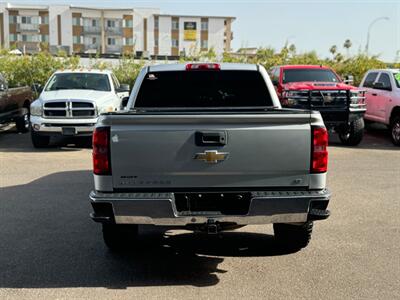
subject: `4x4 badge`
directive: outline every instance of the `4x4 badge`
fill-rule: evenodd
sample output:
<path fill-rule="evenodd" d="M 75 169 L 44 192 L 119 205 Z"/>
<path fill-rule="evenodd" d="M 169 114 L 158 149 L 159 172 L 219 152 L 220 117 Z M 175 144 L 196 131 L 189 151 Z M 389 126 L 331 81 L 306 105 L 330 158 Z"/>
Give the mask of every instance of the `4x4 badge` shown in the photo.
<path fill-rule="evenodd" d="M 216 164 L 227 159 L 229 155 L 229 153 L 225 152 L 219 152 L 216 150 L 207 150 L 204 152 L 195 154 L 195 155 L 194 159 L 198 160 L 203 161 L 210 164 Z"/>

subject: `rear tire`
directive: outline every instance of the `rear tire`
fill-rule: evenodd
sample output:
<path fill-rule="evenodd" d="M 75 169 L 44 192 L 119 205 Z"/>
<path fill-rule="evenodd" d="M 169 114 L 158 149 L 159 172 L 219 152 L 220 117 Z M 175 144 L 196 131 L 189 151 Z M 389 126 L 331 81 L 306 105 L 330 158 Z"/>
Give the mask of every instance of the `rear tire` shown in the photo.
<path fill-rule="evenodd" d="M 138 235 L 138 225 L 112 224 L 102 224 L 103 239 L 105 244 L 110 250 L 115 251 L 119 251 L 127 249 L 131 249 L 135 246 L 135 242 Z"/>
<path fill-rule="evenodd" d="M 45 136 L 37 134 L 34 130 L 31 130 L 31 137 L 32 143 L 35 148 L 44 148 L 49 146 L 50 140 L 50 136 Z"/>
<path fill-rule="evenodd" d="M 354 146 L 358 145 L 362 141 L 364 133 L 364 120 L 361 118 L 351 122 L 348 126 L 344 126 L 339 132 L 339 139 L 341 140 L 342 144 L 349 146 Z"/>
<path fill-rule="evenodd" d="M 400 146 L 400 116 L 395 116 L 392 120 L 390 125 L 391 139 L 394 145 L 399 146 Z"/>
<path fill-rule="evenodd" d="M 302 225 L 280 224 L 273 224 L 275 238 L 278 244 L 286 249 L 291 250 L 297 251 L 307 246 L 311 239 L 313 226 L 313 222 L 309 221 Z"/>

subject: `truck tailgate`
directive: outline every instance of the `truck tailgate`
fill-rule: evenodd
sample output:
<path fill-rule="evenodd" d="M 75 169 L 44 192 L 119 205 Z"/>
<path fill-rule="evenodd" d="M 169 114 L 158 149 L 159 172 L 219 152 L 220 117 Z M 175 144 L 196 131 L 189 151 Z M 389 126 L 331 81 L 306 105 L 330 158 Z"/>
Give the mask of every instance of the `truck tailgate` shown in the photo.
<path fill-rule="evenodd" d="M 307 187 L 309 183 L 311 142 L 310 113 L 283 113 L 246 114 L 216 114 L 212 115 L 190 114 L 181 115 L 117 114 L 111 116 L 107 119 L 111 123 L 111 160 L 113 184 L 115 189 L 129 189 L 133 190 L 148 189 L 166 190 L 171 189 L 191 189 L 212 188 L 219 189 L 242 188 Z M 225 145 L 213 144 L 213 133 L 224 137 Z M 204 134 L 210 136 L 210 144 L 199 144 L 198 138 Z"/>

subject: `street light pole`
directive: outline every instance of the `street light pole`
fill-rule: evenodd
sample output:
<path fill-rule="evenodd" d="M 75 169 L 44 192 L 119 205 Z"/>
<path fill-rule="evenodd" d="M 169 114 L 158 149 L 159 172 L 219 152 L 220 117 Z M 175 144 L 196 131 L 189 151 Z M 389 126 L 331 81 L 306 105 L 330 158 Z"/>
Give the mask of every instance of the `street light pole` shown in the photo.
<path fill-rule="evenodd" d="M 369 24 L 368 29 L 367 36 L 367 40 L 365 48 L 366 55 L 368 56 L 369 52 L 370 36 L 370 32 L 373 25 L 381 20 L 385 20 L 388 21 L 389 19 L 389 17 L 379 17 L 375 19 Z"/>

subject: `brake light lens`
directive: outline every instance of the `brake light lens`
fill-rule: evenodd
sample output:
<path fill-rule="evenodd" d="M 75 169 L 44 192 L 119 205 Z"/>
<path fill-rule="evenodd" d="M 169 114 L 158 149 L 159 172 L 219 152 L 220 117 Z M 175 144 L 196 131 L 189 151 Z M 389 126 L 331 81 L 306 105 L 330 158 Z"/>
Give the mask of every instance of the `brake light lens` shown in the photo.
<path fill-rule="evenodd" d="M 111 175 L 110 147 L 110 127 L 99 127 L 94 130 L 92 141 L 93 151 L 93 170 L 94 174 L 99 175 Z"/>
<path fill-rule="evenodd" d="M 220 64 L 214 63 L 199 63 L 197 64 L 186 64 L 186 69 L 187 71 L 202 70 L 221 70 L 221 68 Z"/>
<path fill-rule="evenodd" d="M 327 151 L 328 143 L 328 133 L 325 127 L 312 127 L 313 140 L 312 149 L 312 154 L 311 173 L 323 173 L 327 172 L 328 160 L 328 149 Z"/>

